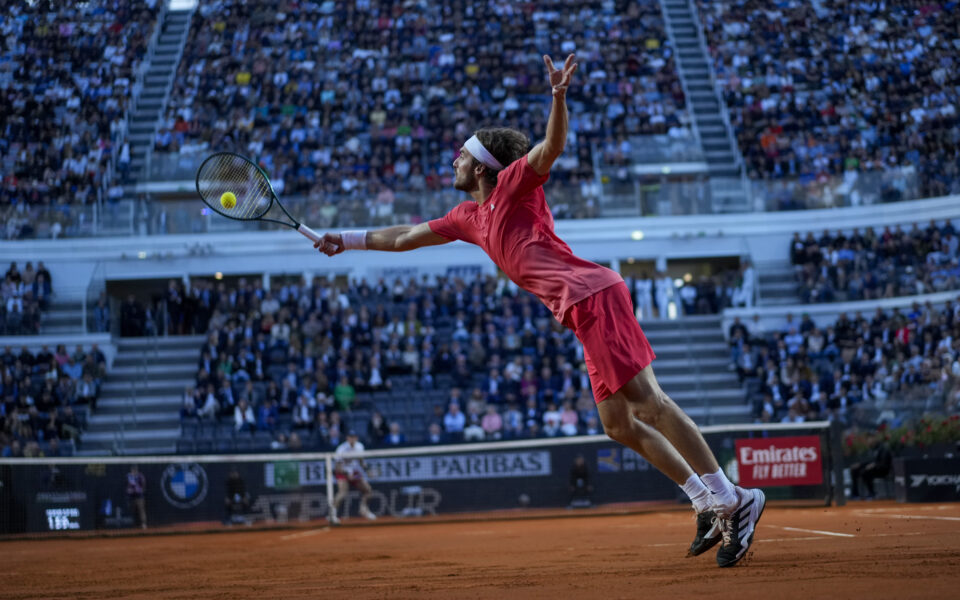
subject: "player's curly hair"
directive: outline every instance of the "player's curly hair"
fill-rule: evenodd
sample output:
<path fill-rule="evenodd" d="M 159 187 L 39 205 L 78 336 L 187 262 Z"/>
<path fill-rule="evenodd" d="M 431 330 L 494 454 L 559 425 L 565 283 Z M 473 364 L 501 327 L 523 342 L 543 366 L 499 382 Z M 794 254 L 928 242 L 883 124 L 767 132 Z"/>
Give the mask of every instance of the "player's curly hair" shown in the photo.
<path fill-rule="evenodd" d="M 484 146 L 502 165 L 507 166 L 523 156 L 530 150 L 530 140 L 525 134 L 515 129 L 503 127 L 486 127 L 475 131 L 475 135 Z M 485 176 L 490 184 L 496 185 L 498 171 L 487 169 Z"/>

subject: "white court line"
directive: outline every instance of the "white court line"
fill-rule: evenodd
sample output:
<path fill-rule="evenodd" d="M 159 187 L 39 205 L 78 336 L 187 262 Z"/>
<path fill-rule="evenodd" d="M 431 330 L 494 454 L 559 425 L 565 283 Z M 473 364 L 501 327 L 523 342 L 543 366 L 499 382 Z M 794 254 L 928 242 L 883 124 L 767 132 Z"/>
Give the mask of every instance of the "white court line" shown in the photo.
<path fill-rule="evenodd" d="M 931 515 L 918 515 L 869 513 L 862 511 L 857 511 L 860 516 L 880 518 L 903 519 L 921 519 L 930 520 L 953 521 L 960 521 L 960 517 L 939 516 Z"/>
<path fill-rule="evenodd" d="M 783 542 L 806 541 L 831 539 L 828 537 L 819 535 L 817 536 L 809 536 L 782 538 L 764 538 L 758 539 L 753 543 L 770 543 Z M 909 536 L 930 535 L 922 532 L 906 532 L 902 533 L 887 533 L 865 534 L 858 537 L 898 537 Z M 649 544 L 643 546 L 645 547 L 658 547 L 685 546 L 688 544 L 681 542 L 675 542 L 673 543 L 667 543 Z"/>
<path fill-rule="evenodd" d="M 321 533 L 329 532 L 330 528 L 328 527 L 322 527 L 324 528 L 310 530 L 281 536 L 280 540 L 286 540 L 312 536 Z"/>
<path fill-rule="evenodd" d="M 767 527 L 772 527 L 788 531 L 792 531 L 808 533 L 812 533 L 830 536 L 843 537 L 857 537 L 853 534 L 851 534 L 810 529 L 799 528 L 771 525 L 767 525 Z"/>
<path fill-rule="evenodd" d="M 762 538 L 754 541 L 755 543 L 762 542 L 780 542 L 801 541 L 816 540 L 829 539 L 823 536 L 810 536 L 808 537 L 773 538 Z M 644 545 L 644 547 L 659 547 L 682 546 L 688 546 L 688 544 L 684 542 L 673 542 L 671 543 L 661 543 Z"/>

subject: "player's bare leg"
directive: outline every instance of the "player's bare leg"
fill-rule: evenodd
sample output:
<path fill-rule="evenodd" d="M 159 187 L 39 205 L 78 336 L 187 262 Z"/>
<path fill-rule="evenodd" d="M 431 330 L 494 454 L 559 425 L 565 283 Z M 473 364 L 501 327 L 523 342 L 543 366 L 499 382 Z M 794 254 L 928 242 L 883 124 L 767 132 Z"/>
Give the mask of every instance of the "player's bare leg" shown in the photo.
<path fill-rule="evenodd" d="M 342 503 L 346 498 L 349 492 L 349 483 L 344 479 L 337 479 L 337 492 L 334 498 L 333 504 L 330 511 L 330 522 L 333 524 L 340 524 L 339 514 Z"/>
<path fill-rule="evenodd" d="M 647 366 L 612 396 L 622 398 L 632 416 L 660 432 L 691 467 L 697 472 L 710 492 L 714 513 L 721 521 L 723 544 L 716 558 L 720 566 L 732 566 L 743 557 L 752 542 L 755 526 L 764 508 L 765 498 L 761 490 L 746 490 L 733 486 L 726 478 L 696 425 L 660 387 L 651 366 Z M 714 528 L 708 523 L 708 513 L 698 510 L 698 538 L 691 547 L 692 555 L 705 551 L 704 544 L 697 544 L 702 535 L 714 535 Z"/>
<path fill-rule="evenodd" d="M 614 440 L 636 451 L 655 467 L 680 486 L 684 484 L 694 472 L 674 446 L 657 430 L 637 418 L 632 404 L 620 390 L 598 404 L 598 411 L 603 424 L 605 433 Z"/>
<path fill-rule="evenodd" d="M 376 514 L 375 516 L 368 506 L 368 500 L 372 494 L 372 489 L 368 482 L 363 478 L 356 483 L 357 488 L 362 493 L 359 508 L 359 514 L 370 520 L 376 520 Z"/>

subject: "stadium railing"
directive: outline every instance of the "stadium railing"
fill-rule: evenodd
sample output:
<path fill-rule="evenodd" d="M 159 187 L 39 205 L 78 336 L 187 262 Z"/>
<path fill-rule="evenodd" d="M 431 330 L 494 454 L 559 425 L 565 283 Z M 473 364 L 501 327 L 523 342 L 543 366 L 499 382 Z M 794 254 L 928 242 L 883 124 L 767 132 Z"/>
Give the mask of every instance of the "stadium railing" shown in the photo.
<path fill-rule="evenodd" d="M 221 523 L 265 523 L 306 522 L 328 518 L 335 494 L 333 453 L 284 453 L 224 455 L 0 459 L 0 533 L 11 535 L 120 529 L 138 526 L 136 512 L 127 493 L 127 473 L 135 464 L 144 475 L 147 524 L 167 530 L 219 527 Z M 573 437 L 373 450 L 363 454 L 373 492 L 368 506 L 379 517 L 402 519 L 509 510 L 524 510 L 634 502 L 685 503 L 679 488 L 634 452 L 601 435 Z M 763 487 L 770 499 L 808 505 L 843 503 L 843 456 L 840 428 L 825 421 L 790 424 L 703 427 L 704 436 L 731 478 L 748 487 Z M 588 486 L 572 486 L 571 470 L 577 457 L 582 456 L 589 472 Z M 337 513 L 342 519 L 356 516 L 360 495 L 353 490 Z"/>

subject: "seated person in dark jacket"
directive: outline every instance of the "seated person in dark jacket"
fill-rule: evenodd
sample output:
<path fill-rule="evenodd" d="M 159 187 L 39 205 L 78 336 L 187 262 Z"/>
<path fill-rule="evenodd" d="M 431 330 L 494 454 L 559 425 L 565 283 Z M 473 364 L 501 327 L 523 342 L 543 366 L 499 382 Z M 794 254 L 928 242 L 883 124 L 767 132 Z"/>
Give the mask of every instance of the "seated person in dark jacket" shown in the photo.
<path fill-rule="evenodd" d="M 851 498 L 860 498 L 859 484 L 861 479 L 868 493 L 863 498 L 873 498 L 874 492 L 874 479 L 885 477 L 889 474 L 892 462 L 892 453 L 880 434 L 874 434 L 872 441 L 872 453 L 869 461 L 851 465 L 850 469 L 851 477 Z"/>

